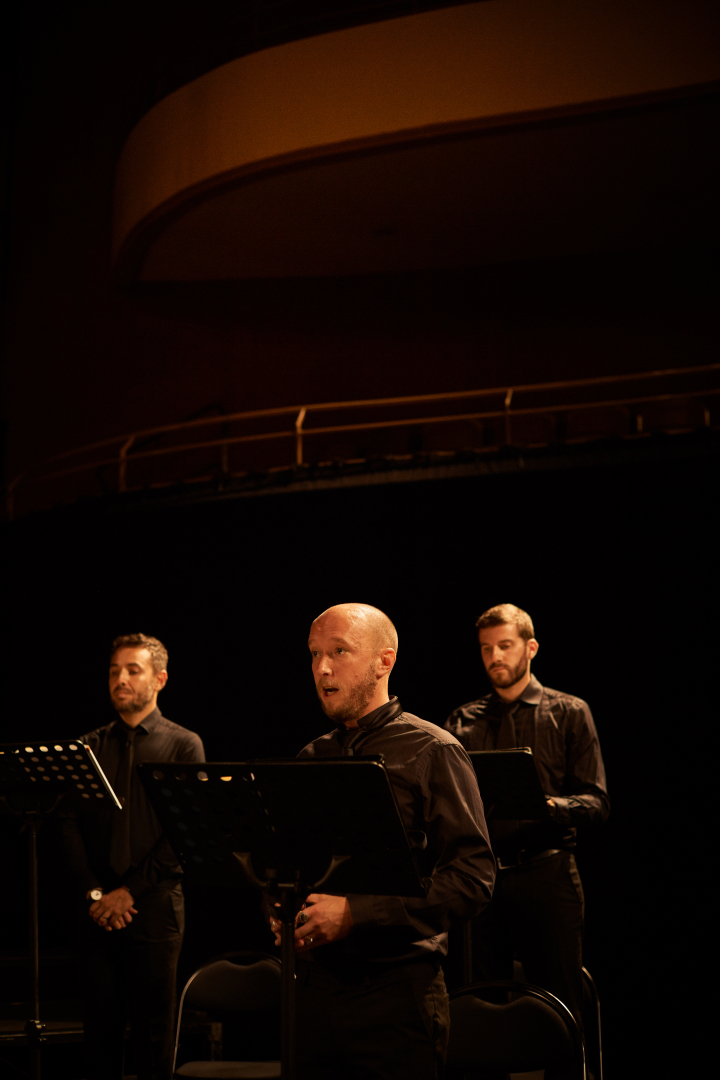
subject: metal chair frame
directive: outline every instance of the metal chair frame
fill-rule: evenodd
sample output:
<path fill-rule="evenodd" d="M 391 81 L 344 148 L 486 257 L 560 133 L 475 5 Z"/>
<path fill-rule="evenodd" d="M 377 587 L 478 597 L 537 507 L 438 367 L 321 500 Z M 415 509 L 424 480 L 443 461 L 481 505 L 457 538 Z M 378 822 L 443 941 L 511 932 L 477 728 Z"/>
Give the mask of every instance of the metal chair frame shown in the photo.
<path fill-rule="evenodd" d="M 601 1013 L 600 1000 L 595 982 L 587 968 L 583 967 L 582 970 L 584 980 L 589 990 L 595 1015 L 598 1049 L 598 1066 L 599 1070 L 596 1080 L 603 1080 L 603 1067 L 602 1034 Z"/>
<path fill-rule="evenodd" d="M 544 989 L 534 985 L 513 980 L 499 980 L 475 983 L 455 990 L 450 995 L 450 1000 L 470 995 L 481 996 L 479 992 L 494 990 L 501 990 L 533 997 L 549 1005 L 563 1020 L 573 1043 L 575 1060 L 578 1065 L 578 1080 L 587 1080 L 586 1052 L 583 1036 L 573 1015 L 567 1006 L 557 997 Z"/>
<path fill-rule="evenodd" d="M 214 957 L 196 969 L 188 979 L 183 989 L 178 1006 L 175 1041 L 173 1057 L 172 1073 L 173 1077 L 177 1067 L 177 1060 L 180 1038 L 183 1013 L 187 994 L 197 976 L 214 964 L 223 961 L 233 962 L 243 960 L 249 964 L 261 960 L 268 960 L 280 967 L 280 962 L 276 956 L 260 952 L 246 951 L 223 954 Z"/>

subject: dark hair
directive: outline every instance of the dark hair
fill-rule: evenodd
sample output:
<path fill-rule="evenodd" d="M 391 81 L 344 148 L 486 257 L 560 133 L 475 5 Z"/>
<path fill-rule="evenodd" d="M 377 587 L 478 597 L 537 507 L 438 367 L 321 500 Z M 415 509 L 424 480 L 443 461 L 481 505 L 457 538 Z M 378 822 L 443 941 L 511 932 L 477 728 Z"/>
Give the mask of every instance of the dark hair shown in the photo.
<path fill-rule="evenodd" d="M 156 674 L 168 669 L 168 652 L 164 645 L 156 638 L 139 633 L 118 636 L 112 643 L 111 658 L 119 650 L 125 648 L 146 648 L 150 654 L 152 666 Z"/>
<path fill-rule="evenodd" d="M 527 641 L 534 638 L 534 628 L 530 616 L 523 610 L 512 604 L 501 604 L 493 607 L 484 612 L 477 620 L 476 625 L 479 631 L 484 628 L 507 624 L 515 625 L 520 637 Z"/>

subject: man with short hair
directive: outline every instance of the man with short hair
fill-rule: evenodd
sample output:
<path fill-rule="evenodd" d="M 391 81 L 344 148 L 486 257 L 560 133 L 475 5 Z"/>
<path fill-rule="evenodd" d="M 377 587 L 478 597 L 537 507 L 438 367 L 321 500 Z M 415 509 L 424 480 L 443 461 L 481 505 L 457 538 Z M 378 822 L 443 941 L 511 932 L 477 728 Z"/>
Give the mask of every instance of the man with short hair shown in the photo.
<path fill-rule="evenodd" d="M 442 1074 L 449 1024 L 448 1000 L 441 967 L 450 923 L 476 916 L 490 900 L 495 873 L 478 787 L 470 762 L 458 741 L 442 729 L 403 711 L 397 697 L 389 697 L 388 682 L 397 654 L 397 633 L 387 615 L 365 604 L 343 604 L 329 608 L 312 623 L 309 644 L 317 695 L 335 730 L 310 743 L 298 756 L 316 758 L 382 754 L 406 831 L 414 845 L 419 871 L 431 884 L 426 898 L 312 894 L 296 920 L 298 1072 L 302 1080 L 335 1080 L 339 1077 L 433 1080 Z M 270 920 L 279 945 L 279 922 Z"/>
<path fill-rule="evenodd" d="M 123 804 L 123 811 L 63 814 L 62 832 L 68 870 L 79 898 L 84 897 L 88 906 L 80 942 L 87 1080 L 123 1080 L 125 1023 L 129 1019 L 138 1080 L 171 1080 L 176 972 L 184 928 L 184 906 L 180 877 L 182 871 L 133 766 L 144 761 L 203 762 L 204 748 L 198 735 L 164 718 L 157 705 L 157 696 L 167 681 L 167 651 L 159 640 L 139 633 L 116 638 L 112 646 L 109 674 L 110 698 L 119 718 L 83 737 L 95 754 L 109 782 Z"/>
<path fill-rule="evenodd" d="M 547 822 L 489 820 L 490 835 L 498 863 L 498 877 L 492 904 L 472 926 L 474 979 L 512 979 L 514 954 L 522 962 L 527 979 L 557 995 L 581 1022 L 582 996 L 582 944 L 584 899 L 574 855 L 578 828 L 605 821 L 609 813 L 605 774 L 597 733 L 589 707 L 579 698 L 543 687 L 531 673 L 530 665 L 539 648 L 530 616 L 514 605 L 502 604 L 487 610 L 477 621 L 481 657 L 493 688 L 490 694 L 454 710 L 445 725 L 469 751 L 489 751 L 522 747 L 531 747 L 551 815 Z"/>

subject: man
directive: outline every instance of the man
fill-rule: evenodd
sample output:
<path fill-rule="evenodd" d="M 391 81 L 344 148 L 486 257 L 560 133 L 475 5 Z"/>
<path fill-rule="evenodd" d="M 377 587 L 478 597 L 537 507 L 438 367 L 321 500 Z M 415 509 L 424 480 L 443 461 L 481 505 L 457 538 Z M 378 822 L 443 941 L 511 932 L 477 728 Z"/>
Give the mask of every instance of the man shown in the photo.
<path fill-rule="evenodd" d="M 116 638 L 112 647 L 109 675 L 110 698 L 119 718 L 83 737 L 95 754 L 109 782 L 123 804 L 122 811 L 63 814 L 62 833 L 69 874 L 79 899 L 84 897 L 87 908 L 80 942 L 87 1080 L 121 1080 L 123 1075 L 125 1023 L 129 1017 L 138 1080 L 171 1080 L 176 972 L 184 928 L 184 907 L 180 878 L 181 870 L 133 766 L 144 761 L 203 762 L 203 746 L 199 736 L 165 719 L 157 706 L 157 696 L 167 681 L 167 651 L 159 640 L 139 633 Z"/>
<path fill-rule="evenodd" d="M 324 711 L 336 729 L 306 746 L 299 756 L 315 758 L 382 754 L 408 836 L 414 842 L 420 874 L 432 882 L 426 898 L 312 894 L 296 922 L 298 1070 L 303 1080 L 344 1077 L 430 1080 L 441 1075 L 448 1034 L 448 1001 L 440 962 L 447 948 L 447 931 L 452 922 L 476 916 L 490 900 L 495 872 L 477 784 L 470 762 L 457 740 L 440 728 L 403 711 L 397 697 L 389 697 L 388 682 L 397 654 L 397 634 L 389 618 L 377 609 L 364 604 L 344 604 L 329 608 L 312 623 L 309 642 L 315 686 Z M 279 922 L 270 920 L 279 945 Z"/>
<path fill-rule="evenodd" d="M 531 747 L 551 815 L 545 823 L 489 820 L 490 835 L 498 863 L 498 877 L 492 904 L 472 926 L 474 979 L 512 978 L 514 953 L 523 964 L 527 979 L 559 996 L 580 1022 L 582 1005 L 582 941 L 584 898 L 573 852 L 579 827 L 604 821 L 609 812 L 604 769 L 597 733 L 588 705 L 579 698 L 543 687 L 529 669 L 539 647 L 529 615 L 512 604 L 502 604 L 487 610 L 477 621 L 481 656 L 493 688 L 491 693 L 454 711 L 445 725 L 469 751 Z"/>

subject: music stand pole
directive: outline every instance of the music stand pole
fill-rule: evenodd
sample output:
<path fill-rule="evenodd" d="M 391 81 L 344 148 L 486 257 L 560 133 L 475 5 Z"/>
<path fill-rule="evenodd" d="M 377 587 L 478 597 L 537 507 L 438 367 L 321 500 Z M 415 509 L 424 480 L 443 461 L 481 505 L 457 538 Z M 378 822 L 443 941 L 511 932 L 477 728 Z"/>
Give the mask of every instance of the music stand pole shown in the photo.
<path fill-rule="evenodd" d="M 297 895 L 295 886 L 287 883 L 279 883 L 280 905 L 282 923 L 281 942 L 281 1073 L 283 1080 L 295 1080 L 295 1071 L 296 1015 L 295 1008 L 295 947 L 294 942 Z"/>
<path fill-rule="evenodd" d="M 40 822 L 40 811 L 29 811 L 22 816 L 28 833 L 29 936 L 30 965 L 32 985 L 32 1010 L 30 1019 L 25 1024 L 25 1030 L 30 1048 L 31 1064 L 31 1074 L 34 1080 L 41 1080 L 41 1043 L 45 1041 L 43 1035 L 45 1026 L 40 1020 L 39 967 L 38 877 L 37 850 L 37 834 Z"/>

